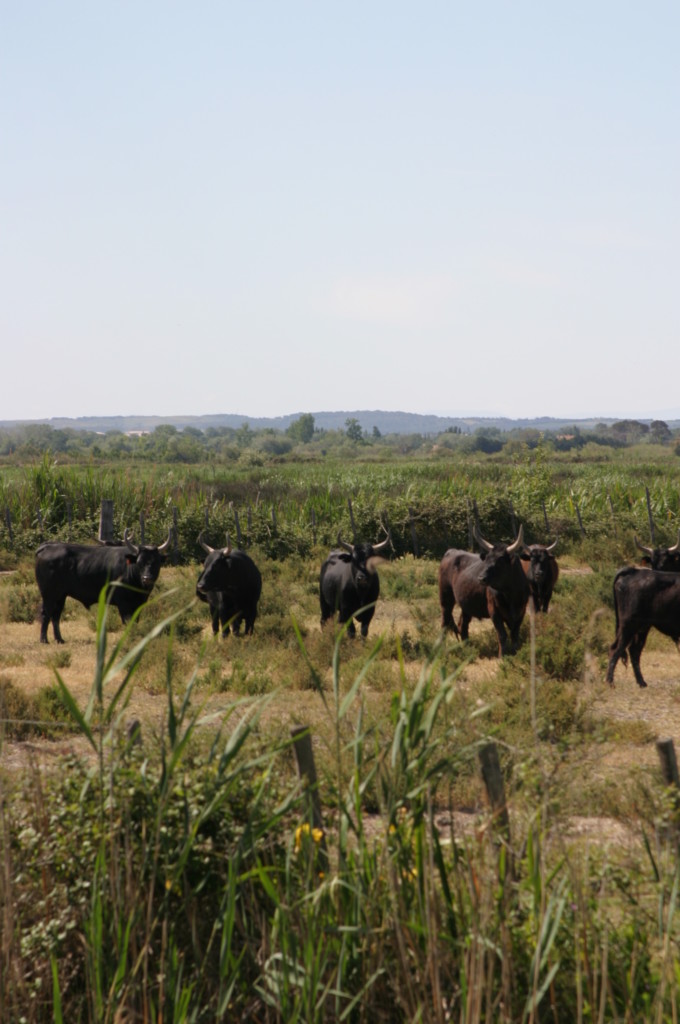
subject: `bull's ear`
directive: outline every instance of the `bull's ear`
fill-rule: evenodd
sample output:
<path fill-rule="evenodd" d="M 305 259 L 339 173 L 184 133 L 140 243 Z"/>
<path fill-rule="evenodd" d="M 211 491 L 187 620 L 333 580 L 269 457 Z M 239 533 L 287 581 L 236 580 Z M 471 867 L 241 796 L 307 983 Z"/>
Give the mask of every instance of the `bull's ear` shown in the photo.
<path fill-rule="evenodd" d="M 129 551 L 126 555 L 126 563 L 127 565 L 131 565 L 135 563 L 136 561 L 136 556 L 130 552 Z"/>
<path fill-rule="evenodd" d="M 478 553 L 481 560 L 485 560 L 486 556 L 487 556 L 488 552 L 486 549 L 482 548 Z"/>

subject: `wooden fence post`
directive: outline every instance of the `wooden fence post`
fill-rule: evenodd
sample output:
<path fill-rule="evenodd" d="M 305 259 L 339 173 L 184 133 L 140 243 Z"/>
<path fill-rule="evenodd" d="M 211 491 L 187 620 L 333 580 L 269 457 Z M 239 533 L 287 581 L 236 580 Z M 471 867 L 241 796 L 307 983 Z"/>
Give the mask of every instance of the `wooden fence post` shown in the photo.
<path fill-rule="evenodd" d="M 474 539 L 473 528 L 471 506 L 471 502 L 469 498 L 467 500 L 467 514 L 468 536 L 468 548 L 471 552 L 473 548 Z"/>
<path fill-rule="evenodd" d="M 507 872 L 509 877 L 513 876 L 514 870 L 510 848 L 510 826 L 502 773 L 496 743 L 490 742 L 479 750 L 479 759 L 484 783 L 491 806 L 494 822 L 502 843 L 506 846 L 508 853 L 507 862 Z"/>
<path fill-rule="evenodd" d="M 652 547 L 655 547 L 655 529 L 651 506 L 651 502 L 649 488 L 645 486 L 646 501 L 647 507 L 651 541 Z"/>
<path fill-rule="evenodd" d="M 312 533 L 313 545 L 316 546 L 317 539 L 315 510 L 312 507 L 311 514 L 311 525 Z"/>
<path fill-rule="evenodd" d="M 145 544 L 145 516 L 143 511 L 140 511 L 139 519 L 140 533 L 140 544 L 143 545 Z"/>
<path fill-rule="evenodd" d="M 608 491 L 607 493 L 607 497 L 609 505 L 612 518 L 612 523 L 613 527 L 614 535 L 617 535 L 617 531 L 614 506 L 611 495 Z"/>
<path fill-rule="evenodd" d="M 242 547 L 241 531 L 239 517 L 237 509 L 234 507 L 233 502 L 230 502 L 230 507 L 233 513 L 235 524 L 237 542 L 237 546 L 240 550 Z"/>
<path fill-rule="evenodd" d="M 353 538 L 353 543 L 356 544 L 357 540 L 355 523 L 353 513 L 352 502 L 349 497 L 347 502 L 348 506 L 350 520 Z"/>
<path fill-rule="evenodd" d="M 114 528 L 113 524 L 114 514 L 114 503 L 112 499 L 102 499 L 100 513 L 99 540 L 105 542 L 114 540 Z"/>
<path fill-rule="evenodd" d="M 173 506 L 172 510 L 173 526 L 172 530 L 173 534 L 172 542 L 173 558 L 173 564 L 177 564 L 178 560 L 178 510 L 176 506 Z"/>
<path fill-rule="evenodd" d="M 13 547 L 14 539 L 11 519 L 11 515 L 9 507 L 6 507 L 5 512 L 5 520 L 10 542 L 10 547 Z"/>
<path fill-rule="evenodd" d="M 514 507 L 511 498 L 509 503 L 511 523 L 513 535 L 513 537 L 517 537 L 518 532 L 516 523 L 516 519 L 514 511 Z"/>
<path fill-rule="evenodd" d="M 680 854 L 680 779 L 674 743 L 670 737 L 662 740 L 658 740 L 656 744 L 660 760 L 662 773 L 665 785 L 670 788 L 672 796 L 674 815 L 674 820 L 673 824 L 678 851 Z"/>
<path fill-rule="evenodd" d="M 543 512 L 546 534 L 547 537 L 550 533 L 550 530 L 545 501 L 542 500 L 541 503 Z"/>
<path fill-rule="evenodd" d="M 572 501 L 576 514 L 581 534 L 584 538 L 586 536 L 586 532 L 584 528 L 580 511 L 579 507 L 576 501 L 572 495 Z"/>
<path fill-rule="evenodd" d="M 419 549 L 415 525 L 413 508 L 409 506 L 409 519 L 412 542 L 414 557 L 419 558 Z"/>
<path fill-rule="evenodd" d="M 307 816 L 311 828 L 321 830 L 322 836 L 319 846 L 319 862 L 322 871 L 327 870 L 328 861 L 321 804 L 310 730 L 307 726 L 296 725 L 291 728 L 291 733 L 299 778 L 303 782 L 308 798 Z"/>

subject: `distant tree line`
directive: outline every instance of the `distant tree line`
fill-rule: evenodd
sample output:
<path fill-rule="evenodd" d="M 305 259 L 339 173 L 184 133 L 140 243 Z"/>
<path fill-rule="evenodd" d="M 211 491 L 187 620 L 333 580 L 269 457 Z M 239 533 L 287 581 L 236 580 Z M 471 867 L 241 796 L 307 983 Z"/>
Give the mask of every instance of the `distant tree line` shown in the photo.
<path fill-rule="evenodd" d="M 45 424 L 25 424 L 0 431 L 0 458 L 9 463 L 50 454 L 66 461 L 112 461 L 130 459 L 191 464 L 209 460 L 257 465 L 273 460 L 334 456 L 344 458 L 399 455 L 435 455 L 450 452 L 491 455 L 504 452 L 510 455 L 542 445 L 557 452 L 565 452 L 591 445 L 619 448 L 640 444 L 668 445 L 680 456 L 680 431 L 674 431 L 661 419 L 648 424 L 628 418 L 611 424 L 599 423 L 591 430 L 582 430 L 576 425 L 548 433 L 531 427 L 504 431 L 494 426 L 481 426 L 471 433 L 463 433 L 460 427 L 450 427 L 437 435 L 411 434 L 384 434 L 374 425 L 371 431 L 363 429 L 357 418 L 347 418 L 344 429 L 317 429 L 312 414 L 302 414 L 284 431 L 271 428 L 253 429 L 245 422 L 239 427 L 209 427 L 203 430 L 188 425 L 182 429 L 167 424 L 160 425 L 150 432 L 124 432 L 111 430 L 104 433 L 70 428 L 57 429 Z"/>

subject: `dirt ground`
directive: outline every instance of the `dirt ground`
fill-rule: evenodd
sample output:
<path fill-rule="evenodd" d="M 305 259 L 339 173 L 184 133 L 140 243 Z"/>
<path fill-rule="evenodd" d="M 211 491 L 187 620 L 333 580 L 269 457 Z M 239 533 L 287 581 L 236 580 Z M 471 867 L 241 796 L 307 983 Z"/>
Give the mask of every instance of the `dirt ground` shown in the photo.
<path fill-rule="evenodd" d="M 680 746 L 680 657 L 672 642 L 664 638 L 650 639 L 642 657 L 642 667 L 649 686 L 643 691 L 636 686 L 631 668 L 618 663 L 613 689 L 606 684 L 598 664 L 588 657 L 583 682 L 583 695 L 593 713 L 611 722 L 642 723 L 655 739 L 672 738 L 677 750 Z M 43 687 L 54 683 L 55 665 L 81 706 L 85 705 L 90 694 L 95 662 L 94 614 L 69 602 L 62 626 L 67 645 L 39 644 L 39 623 L 0 623 L 0 678 L 8 678 L 26 694 L 33 694 Z M 629 771 L 632 765 L 639 770 L 660 773 L 659 760 L 654 739 L 646 742 L 603 744 L 583 764 L 583 771 L 606 776 Z M 11 771 L 37 760 L 47 763 L 70 751 L 85 751 L 85 741 L 70 735 L 50 741 L 3 742 L 0 748 L 0 768 Z M 157 729 L 166 712 L 167 699 L 164 693 L 155 694 L 140 686 L 135 689 L 127 716 L 139 718 L 146 728 Z M 574 818 L 571 825 L 575 836 L 593 836 L 617 845 L 628 841 L 625 825 L 599 817 L 594 807 L 592 817 Z M 413 610 L 404 601 L 379 602 L 370 635 L 407 629 L 414 626 Z M 269 711 L 288 720 L 300 715 L 314 729 L 317 701 L 297 691 L 293 702 L 283 694 Z M 498 660 L 485 657 L 466 668 L 469 684 L 498 672 Z M 454 818 L 443 813 L 438 820 L 442 833 L 473 827 L 474 817 L 457 813 Z M 211 696 L 204 710 L 206 716 L 217 714 L 234 700 L 227 692 Z M 472 631 L 493 629 L 489 623 L 473 622 Z M 118 626 L 109 633 L 111 643 L 121 634 Z M 206 616 L 205 638 L 210 640 L 210 629 Z M 318 631 L 317 620 L 306 625 Z"/>

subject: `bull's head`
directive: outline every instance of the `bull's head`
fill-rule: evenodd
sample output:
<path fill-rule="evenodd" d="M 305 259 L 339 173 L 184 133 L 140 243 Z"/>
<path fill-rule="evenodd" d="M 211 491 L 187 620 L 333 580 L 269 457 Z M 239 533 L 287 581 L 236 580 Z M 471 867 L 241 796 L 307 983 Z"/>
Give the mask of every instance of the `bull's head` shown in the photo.
<path fill-rule="evenodd" d="M 127 560 L 129 565 L 134 565 L 139 572 L 139 582 L 144 589 L 152 590 L 160 571 L 161 564 L 170 545 L 172 537 L 172 532 L 170 528 L 166 541 L 157 547 L 153 546 L 138 546 L 132 543 L 130 531 L 126 528 L 124 532 L 123 542 L 128 552 Z"/>
<path fill-rule="evenodd" d="M 492 544 L 483 537 L 476 525 L 474 529 L 474 535 L 480 548 L 480 555 L 484 563 L 479 574 L 479 581 L 485 585 L 497 588 L 512 568 L 513 556 L 519 554 L 523 547 L 523 526 L 520 525 L 518 536 L 512 544 L 506 545 L 500 543 Z"/>
<path fill-rule="evenodd" d="M 678 532 L 678 540 L 674 546 L 666 548 L 654 548 L 643 545 L 635 535 L 635 545 L 647 556 L 645 560 L 650 564 L 653 569 L 664 571 L 671 571 L 676 572 L 680 571 L 680 529 Z"/>
<path fill-rule="evenodd" d="M 209 591 L 223 590 L 228 584 L 228 575 L 230 563 L 229 557 L 232 551 L 228 534 L 226 548 L 213 548 L 204 541 L 204 531 L 198 536 L 198 542 L 205 552 L 207 556 L 204 563 L 204 568 L 197 582 L 196 589 L 197 595 L 205 600 L 205 596 Z"/>
<path fill-rule="evenodd" d="M 482 557 L 502 546 L 508 555 L 512 555 L 518 553 L 522 548 L 524 544 L 523 539 L 523 525 L 520 523 L 519 531 L 515 542 L 509 545 L 495 545 L 487 541 L 481 534 L 478 527 L 475 524 L 474 531 L 474 536 L 481 550 Z"/>
<path fill-rule="evenodd" d="M 381 553 L 392 542 L 389 533 L 386 529 L 387 538 L 378 544 L 347 544 L 342 538 L 338 529 L 338 546 L 350 556 L 352 565 L 352 572 L 356 585 L 359 589 L 363 587 L 368 587 L 371 578 L 378 570 L 378 566 L 386 560 Z"/>

